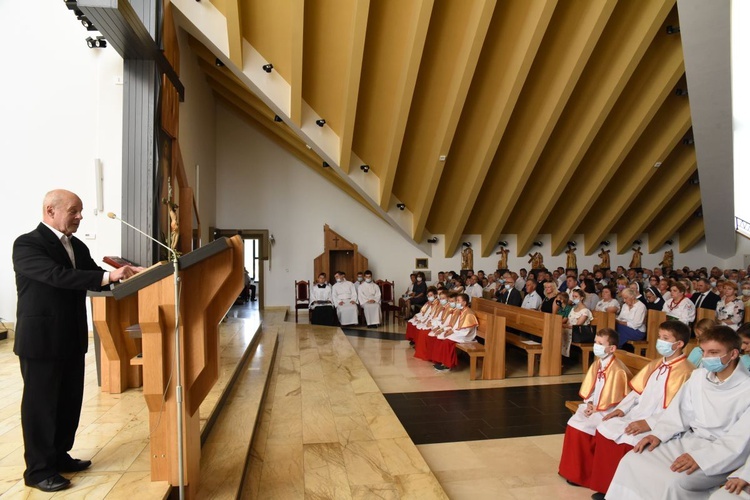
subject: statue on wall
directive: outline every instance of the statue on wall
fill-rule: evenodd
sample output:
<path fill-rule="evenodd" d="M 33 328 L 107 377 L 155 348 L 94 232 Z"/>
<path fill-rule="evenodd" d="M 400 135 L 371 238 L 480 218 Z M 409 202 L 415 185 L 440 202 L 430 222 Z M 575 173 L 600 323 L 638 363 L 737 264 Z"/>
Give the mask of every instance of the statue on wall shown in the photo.
<path fill-rule="evenodd" d="M 532 269 L 543 269 L 544 267 L 542 254 L 538 252 L 534 252 L 536 253 L 529 254 L 530 258 L 528 262 L 530 263 Z"/>
<path fill-rule="evenodd" d="M 569 246 L 565 253 L 567 254 L 566 265 L 566 269 L 571 270 L 577 270 L 577 257 L 575 253 L 577 247 Z"/>
<path fill-rule="evenodd" d="M 610 269 L 610 250 L 602 248 L 598 256 L 601 260 L 600 267 L 600 269 Z"/>
<path fill-rule="evenodd" d="M 633 254 L 629 267 L 632 269 L 637 269 L 642 268 L 642 264 L 641 259 L 643 253 L 640 246 L 636 247 L 637 248 L 632 248 Z"/>
<path fill-rule="evenodd" d="M 507 260 L 509 252 L 509 250 L 505 247 L 501 247 L 499 251 L 495 253 L 500 256 L 500 260 L 499 258 L 497 269 L 502 269 L 500 270 L 508 269 L 508 264 Z"/>
<path fill-rule="evenodd" d="M 464 247 L 461 253 L 462 257 L 461 258 L 461 270 L 473 270 L 473 251 L 471 248 L 470 243 L 464 243 Z"/>
<path fill-rule="evenodd" d="M 671 249 L 664 252 L 663 260 L 658 264 L 663 268 L 673 268 L 674 263 L 673 262 L 674 255 L 672 250 Z"/>

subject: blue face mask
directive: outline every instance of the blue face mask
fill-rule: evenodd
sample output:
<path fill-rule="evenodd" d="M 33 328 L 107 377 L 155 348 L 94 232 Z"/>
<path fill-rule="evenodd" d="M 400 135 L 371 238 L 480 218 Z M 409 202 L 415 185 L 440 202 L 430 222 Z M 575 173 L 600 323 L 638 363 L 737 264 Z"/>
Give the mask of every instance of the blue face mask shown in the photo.
<path fill-rule="evenodd" d="M 671 356 L 676 351 L 672 347 L 673 343 L 661 339 L 657 339 L 656 345 L 656 349 L 658 353 L 662 356 L 667 357 Z"/>
<path fill-rule="evenodd" d="M 505 284 L 504 286 L 506 290 L 510 290 L 512 287 L 512 285 L 510 284 Z"/>
<path fill-rule="evenodd" d="M 593 347 L 593 351 L 594 355 L 602 359 L 608 356 L 608 354 L 605 347 L 599 344 L 594 344 Z"/>
<path fill-rule="evenodd" d="M 449 304 L 450 308 L 454 309 L 456 308 L 456 304 L 457 303 L 453 302 Z"/>
<path fill-rule="evenodd" d="M 578 305 L 580 303 L 580 299 L 573 299 L 572 302 L 574 305 Z"/>
<path fill-rule="evenodd" d="M 460 310 L 463 309 L 463 304 L 459 303 L 456 303 L 455 306 L 455 308 Z"/>
<path fill-rule="evenodd" d="M 722 357 L 703 357 L 701 362 L 701 366 L 710 372 L 717 373 L 722 371 L 728 366 L 729 362 L 725 363 L 720 362 Z"/>
<path fill-rule="evenodd" d="M 442 306 L 445 306 L 448 302 L 448 300 L 446 299 L 440 299 L 440 301 L 439 301 Z"/>

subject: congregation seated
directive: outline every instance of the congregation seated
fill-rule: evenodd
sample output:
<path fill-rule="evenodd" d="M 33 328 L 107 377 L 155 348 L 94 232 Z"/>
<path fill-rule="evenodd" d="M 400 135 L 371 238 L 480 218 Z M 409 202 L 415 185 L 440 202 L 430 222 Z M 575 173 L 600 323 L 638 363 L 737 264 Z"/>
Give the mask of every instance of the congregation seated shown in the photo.
<path fill-rule="evenodd" d="M 380 325 L 382 319 L 381 302 L 381 291 L 379 286 L 373 282 L 372 271 L 366 270 L 363 275 L 364 281 L 358 287 L 358 302 L 362 308 L 365 320 L 368 328 L 375 328 Z"/>
<path fill-rule="evenodd" d="M 616 329 L 620 337 L 620 348 L 629 341 L 642 340 L 646 337 L 646 326 L 647 308 L 642 302 L 636 299 L 634 290 L 628 288 L 622 291 L 623 302 L 620 312 L 617 317 Z"/>
<path fill-rule="evenodd" d="M 334 304 L 339 322 L 342 326 L 358 324 L 358 312 L 357 291 L 354 284 L 346 279 L 346 274 L 342 271 L 337 271 L 335 275 L 336 282 L 333 286 L 331 291 L 333 304 Z"/>
<path fill-rule="evenodd" d="M 416 282 L 416 274 L 412 273 L 409 277 L 410 279 L 410 283 L 404 293 L 399 299 L 399 306 L 400 316 L 404 318 L 408 319 L 410 308 L 411 310 L 411 303 L 410 301 L 414 294 L 413 289 Z"/>
<path fill-rule="evenodd" d="M 548 281 L 543 284 L 544 288 L 544 295 L 542 299 L 542 303 L 540 307 L 540 311 L 552 314 L 556 314 L 558 307 L 556 300 L 558 295 L 558 291 L 557 286 L 555 281 Z"/>
<path fill-rule="evenodd" d="M 597 311 L 611 313 L 619 313 L 621 307 L 619 302 L 613 297 L 613 293 L 611 288 L 607 286 L 604 286 L 601 291 L 601 299 L 597 303 L 594 310 Z"/>
<path fill-rule="evenodd" d="M 585 278 L 581 280 L 581 284 L 580 286 L 581 290 L 585 292 L 586 296 L 584 300 L 585 306 L 591 311 L 595 310 L 600 298 L 597 294 L 597 292 L 594 280 L 590 278 Z"/>
<path fill-rule="evenodd" d="M 483 288 L 478 282 L 479 276 L 475 275 L 467 278 L 467 285 L 465 289 L 465 293 L 469 296 L 471 301 L 475 297 L 481 298 L 483 293 Z"/>
<path fill-rule="evenodd" d="M 662 311 L 665 303 L 658 288 L 654 287 L 650 287 L 645 290 L 644 294 L 646 298 L 646 306 L 647 310 L 653 310 Z"/>
<path fill-rule="evenodd" d="M 695 320 L 696 313 L 695 306 L 692 301 L 685 296 L 686 289 L 684 285 L 677 280 L 670 285 L 670 298 L 666 300 L 663 310 L 667 315 L 667 319 L 672 319 L 677 320 L 689 325 Z"/>
<path fill-rule="evenodd" d="M 338 325 L 337 315 L 333 305 L 332 292 L 332 288 L 327 281 L 326 273 L 319 273 L 316 284 L 311 288 L 310 295 L 310 324 L 334 326 Z"/>
<path fill-rule="evenodd" d="M 498 291 L 496 295 L 496 301 L 504 304 L 518 306 L 520 307 L 523 299 L 520 292 L 515 288 L 513 280 L 510 273 L 506 271 L 503 275 L 501 282 L 503 288 L 498 288 Z"/>
<path fill-rule="evenodd" d="M 725 281 L 723 288 L 723 294 L 716 306 L 716 320 L 721 324 L 728 326 L 736 331 L 742 323 L 744 315 L 744 303 L 737 295 L 738 287 L 736 283 L 732 281 Z"/>
<path fill-rule="evenodd" d="M 537 282 L 533 279 L 528 279 L 526 282 L 526 286 L 525 288 L 526 294 L 522 302 L 521 307 L 525 309 L 535 310 L 539 310 L 542 304 L 542 299 L 537 292 Z"/>

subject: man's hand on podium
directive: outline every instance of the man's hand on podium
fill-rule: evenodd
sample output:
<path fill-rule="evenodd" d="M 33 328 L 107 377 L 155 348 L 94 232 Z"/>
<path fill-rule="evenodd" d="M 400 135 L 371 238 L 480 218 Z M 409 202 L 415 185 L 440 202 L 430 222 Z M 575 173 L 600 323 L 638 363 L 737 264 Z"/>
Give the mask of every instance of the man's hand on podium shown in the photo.
<path fill-rule="evenodd" d="M 128 266 L 126 265 L 110 272 L 110 282 L 116 282 L 124 280 L 136 274 L 143 269 L 139 267 Z"/>

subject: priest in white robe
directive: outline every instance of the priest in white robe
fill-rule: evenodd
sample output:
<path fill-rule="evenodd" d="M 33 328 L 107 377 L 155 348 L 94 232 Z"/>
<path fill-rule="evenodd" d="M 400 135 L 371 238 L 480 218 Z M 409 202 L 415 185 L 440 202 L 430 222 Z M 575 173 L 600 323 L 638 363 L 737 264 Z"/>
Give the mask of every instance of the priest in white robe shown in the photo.
<path fill-rule="evenodd" d="M 642 439 L 621 461 L 606 495 L 606 499 L 676 499 L 683 500 L 708 498 L 711 490 L 724 483 L 728 474 L 744 464 L 750 451 L 750 374 L 739 361 L 740 339 L 731 327 L 717 326 L 706 331 L 701 338 L 700 345 L 704 352 L 702 367 L 696 370 L 655 424 L 651 434 Z"/>
<path fill-rule="evenodd" d="M 340 271 L 335 274 L 336 282 L 332 288 L 332 297 L 339 321 L 342 326 L 357 324 L 358 318 L 357 291 L 353 283 L 347 281 L 345 273 Z"/>
<path fill-rule="evenodd" d="M 358 301 L 362 308 L 368 328 L 376 328 L 381 322 L 381 293 L 380 288 L 377 284 L 373 282 L 371 270 L 366 270 L 364 274 L 364 282 L 358 286 Z"/>

